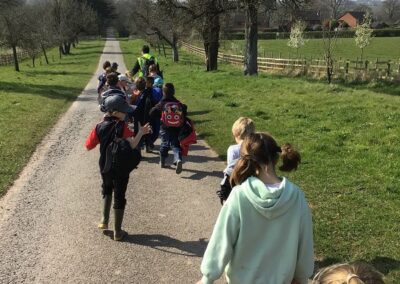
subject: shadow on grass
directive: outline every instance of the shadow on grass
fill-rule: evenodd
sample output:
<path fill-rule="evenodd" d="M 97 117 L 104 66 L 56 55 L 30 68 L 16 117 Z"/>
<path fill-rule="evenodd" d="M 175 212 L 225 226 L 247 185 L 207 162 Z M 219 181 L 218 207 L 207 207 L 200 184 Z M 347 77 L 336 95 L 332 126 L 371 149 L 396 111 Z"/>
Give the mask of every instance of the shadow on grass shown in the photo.
<path fill-rule="evenodd" d="M 400 96 L 400 84 L 396 82 L 379 81 L 373 82 L 356 82 L 358 81 L 350 82 L 346 82 L 343 80 L 336 80 L 332 82 L 340 87 L 347 88 L 351 88 L 357 90 L 366 90 L 389 95 L 396 96 Z M 322 80 L 318 80 L 313 78 L 305 77 L 295 77 L 300 79 L 305 78 L 303 79 L 311 83 L 327 83 Z"/>
<path fill-rule="evenodd" d="M 393 259 L 393 258 L 377 256 L 372 260 L 367 263 L 369 263 L 382 273 L 386 275 L 387 274 L 393 270 L 396 270 L 400 268 L 400 260 Z"/>
<path fill-rule="evenodd" d="M 400 268 L 400 261 L 389 257 L 386 257 L 378 256 L 373 259 L 369 261 L 363 260 L 365 259 L 360 259 L 356 260 L 356 262 L 360 262 L 367 263 L 371 265 L 380 272 L 385 275 L 389 274 L 392 270 L 396 270 Z M 334 264 L 341 263 L 345 262 L 341 259 L 333 257 L 328 257 L 319 261 L 315 261 L 315 270 L 317 270 Z"/>
<path fill-rule="evenodd" d="M 96 45 L 89 44 L 85 45 L 87 44 L 83 44 L 79 45 L 79 43 L 76 48 L 73 49 L 80 50 L 91 49 L 96 48 L 100 48 L 104 46 L 105 45 L 98 45 L 100 44 Z"/>
<path fill-rule="evenodd" d="M 133 54 L 133 52 L 116 52 L 106 51 L 108 52 L 103 52 L 101 53 L 107 55 L 108 54 L 112 55 L 117 54 L 117 55 L 122 54 Z"/>
<path fill-rule="evenodd" d="M 133 235 L 129 235 L 125 237 L 124 242 L 145 246 L 168 253 L 192 257 L 202 257 L 207 246 L 207 241 L 203 238 L 201 238 L 197 241 L 183 241 L 167 236 L 159 234 L 137 234 Z"/>
<path fill-rule="evenodd" d="M 64 99 L 68 101 L 73 101 L 76 99 L 77 95 L 81 93 L 82 89 L 73 87 L 67 87 L 60 85 L 52 85 L 30 84 L 25 84 L 6 82 L 2 82 L 0 86 L 0 90 L 3 91 L 16 93 L 27 94 L 34 94 L 53 99 Z"/>
<path fill-rule="evenodd" d="M 64 71 L 60 71 L 42 70 L 34 70 L 30 71 L 22 71 L 28 75 L 73 75 L 71 74 L 78 75 L 92 75 L 92 73 L 90 72 L 78 72 Z"/>

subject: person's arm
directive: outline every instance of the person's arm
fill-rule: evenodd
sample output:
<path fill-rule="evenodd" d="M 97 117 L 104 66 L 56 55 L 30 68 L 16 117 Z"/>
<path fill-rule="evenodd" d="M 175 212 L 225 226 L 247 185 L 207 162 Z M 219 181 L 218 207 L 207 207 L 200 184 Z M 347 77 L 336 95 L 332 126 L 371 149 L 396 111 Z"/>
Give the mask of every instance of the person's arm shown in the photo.
<path fill-rule="evenodd" d="M 157 103 L 152 109 L 151 107 L 149 114 L 152 119 L 160 119 L 161 117 L 161 110 L 162 108 L 161 103 Z"/>
<path fill-rule="evenodd" d="M 99 81 L 97 89 L 98 94 L 100 94 L 102 89 L 104 86 L 106 82 L 106 81 L 102 79 L 100 80 Z"/>
<path fill-rule="evenodd" d="M 201 271 L 203 275 L 200 283 L 207 284 L 212 283 L 220 277 L 224 271 L 225 267 L 231 259 L 234 247 L 236 243 L 239 232 L 240 222 L 237 205 L 236 204 L 238 196 L 235 195 L 230 197 L 226 203 L 222 207 L 215 225 L 201 264 Z"/>
<path fill-rule="evenodd" d="M 146 123 L 146 124 L 142 126 L 139 121 L 139 129 L 135 136 L 127 139 L 130 143 L 130 146 L 134 149 L 136 148 L 140 141 L 143 135 L 145 135 L 151 132 L 151 127 L 149 123 Z"/>
<path fill-rule="evenodd" d="M 299 245 L 298 248 L 297 263 L 294 276 L 294 280 L 301 284 L 308 284 L 308 278 L 311 277 L 314 269 L 314 261 L 313 240 L 312 217 L 307 202 L 303 196 L 303 213 L 301 217 Z"/>
<path fill-rule="evenodd" d="M 140 69 L 140 65 L 138 60 L 136 60 L 136 62 L 133 68 L 132 69 L 131 74 L 132 78 Z"/>

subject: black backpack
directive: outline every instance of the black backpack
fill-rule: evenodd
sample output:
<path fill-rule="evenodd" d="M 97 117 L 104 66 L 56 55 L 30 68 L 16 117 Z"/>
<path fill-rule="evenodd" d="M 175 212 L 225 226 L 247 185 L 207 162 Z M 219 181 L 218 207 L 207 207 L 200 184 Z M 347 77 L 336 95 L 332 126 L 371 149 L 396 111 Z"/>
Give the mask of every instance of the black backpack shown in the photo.
<path fill-rule="evenodd" d="M 152 56 L 149 58 L 142 57 L 143 59 L 142 69 L 143 77 L 147 77 L 149 73 L 149 66 L 155 64 L 155 60 L 154 56 Z"/>
<path fill-rule="evenodd" d="M 132 149 L 129 141 L 121 137 L 123 135 L 118 135 L 116 124 L 112 129 L 114 132 L 114 136 L 109 144 L 106 149 L 106 158 L 105 165 L 103 169 L 102 173 L 107 173 L 112 170 L 123 175 L 129 175 L 130 172 L 137 167 L 141 160 L 141 155 L 139 149 Z"/>

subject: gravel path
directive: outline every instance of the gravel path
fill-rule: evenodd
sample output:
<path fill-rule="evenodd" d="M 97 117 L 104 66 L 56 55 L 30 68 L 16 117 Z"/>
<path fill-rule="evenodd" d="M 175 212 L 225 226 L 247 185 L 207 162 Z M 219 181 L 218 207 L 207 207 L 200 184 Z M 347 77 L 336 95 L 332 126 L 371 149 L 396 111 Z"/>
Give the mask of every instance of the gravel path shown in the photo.
<path fill-rule="evenodd" d="M 200 279 L 199 265 L 220 206 L 215 194 L 224 165 L 202 140 L 192 147 L 191 155 L 184 164 L 182 175 L 176 175 L 173 168 L 159 169 L 157 154 L 147 154 L 137 170 L 131 174 L 127 192 L 127 204 L 123 226 L 129 234 L 125 242 L 116 242 L 101 233 L 96 227 L 101 215 L 101 181 L 98 168 L 99 149 L 87 152 L 83 146 L 88 133 L 101 118 L 96 101 L 97 76 L 95 75 L 82 93 L 43 141 L 14 185 L 0 201 L 0 283 L 193 283 Z M 126 71 L 118 41 L 111 39 L 107 41 L 96 75 L 101 72 L 101 63 L 106 60 L 119 62 L 119 70 Z"/>

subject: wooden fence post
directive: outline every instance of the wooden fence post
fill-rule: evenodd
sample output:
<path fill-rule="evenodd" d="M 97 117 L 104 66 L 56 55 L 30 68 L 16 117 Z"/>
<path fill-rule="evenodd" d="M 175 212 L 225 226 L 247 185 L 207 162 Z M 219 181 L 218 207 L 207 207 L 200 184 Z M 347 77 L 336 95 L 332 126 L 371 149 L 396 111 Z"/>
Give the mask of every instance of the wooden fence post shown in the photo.
<path fill-rule="evenodd" d="M 349 61 L 347 58 L 345 66 L 345 74 L 348 75 L 349 69 Z"/>
<path fill-rule="evenodd" d="M 387 75 L 389 78 L 390 75 L 391 63 L 390 59 L 387 63 Z"/>

